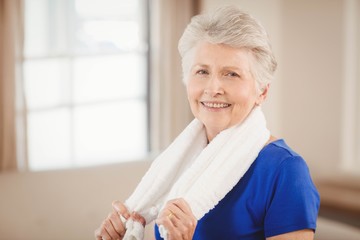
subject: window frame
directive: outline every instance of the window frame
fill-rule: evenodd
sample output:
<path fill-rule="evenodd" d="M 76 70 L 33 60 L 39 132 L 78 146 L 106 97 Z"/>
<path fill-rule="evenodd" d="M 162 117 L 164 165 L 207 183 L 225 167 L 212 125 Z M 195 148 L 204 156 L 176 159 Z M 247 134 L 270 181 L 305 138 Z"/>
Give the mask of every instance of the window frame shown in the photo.
<path fill-rule="evenodd" d="M 76 19 L 75 14 L 75 10 L 67 0 L 62 6 L 66 6 L 65 10 L 70 20 L 66 20 L 66 33 L 71 43 L 67 43 L 66 53 L 59 54 L 53 53 L 41 56 L 23 56 L 23 62 L 29 61 L 49 59 L 67 59 L 68 62 L 74 62 L 74 58 L 101 56 L 122 55 L 130 52 L 133 53 L 143 55 L 145 62 L 145 91 L 144 96 L 138 98 L 143 101 L 144 101 L 146 108 L 145 116 L 147 117 L 146 122 L 146 149 L 148 156 L 151 152 L 150 145 L 150 134 L 151 116 L 150 105 L 151 107 L 150 98 L 150 18 L 149 0 L 140 0 L 141 8 L 140 20 L 142 23 L 143 30 L 141 36 L 146 44 L 147 45 L 135 50 L 125 51 L 98 52 L 87 54 L 74 53 L 72 50 L 75 42 L 74 38 L 70 39 L 73 34 L 68 34 L 73 30 L 70 23 Z M 74 142 L 74 112 L 76 107 L 81 106 L 102 103 L 108 100 L 103 101 L 100 100 L 89 103 L 75 103 L 73 95 L 74 88 L 71 83 L 69 86 L 69 101 L 63 104 L 60 104 L 48 107 L 32 108 L 28 108 L 26 111 L 26 119 L 28 115 L 34 112 L 44 112 L 64 108 L 68 109 L 70 113 L 70 159 L 71 164 L 65 167 L 67 168 L 82 167 L 85 165 L 77 165 L 75 157 Z M 69 82 L 74 81 L 73 63 L 71 63 L 70 72 L 70 77 Z M 31 169 L 31 164 L 29 161 L 28 166 L 29 170 L 50 170 L 57 169 L 60 167 L 53 168 L 35 169 Z M 54 8 L 49 1 L 49 14 L 55 17 L 60 13 L 51 13 L 50 11 L 55 9 Z M 27 136 L 27 152 L 30 152 L 29 145 L 29 136 Z M 110 102 L 125 100 L 120 98 L 107 101 Z M 137 160 L 139 159 L 126 159 L 126 161 Z M 57 35 L 49 33 L 50 36 Z M 118 162 L 122 162 L 120 158 Z"/>

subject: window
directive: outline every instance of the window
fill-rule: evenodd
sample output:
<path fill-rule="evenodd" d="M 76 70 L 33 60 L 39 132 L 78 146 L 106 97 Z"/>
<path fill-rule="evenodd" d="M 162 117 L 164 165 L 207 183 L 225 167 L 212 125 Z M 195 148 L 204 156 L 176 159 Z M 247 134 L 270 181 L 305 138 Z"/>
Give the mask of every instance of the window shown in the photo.
<path fill-rule="evenodd" d="M 147 77 L 148 62 L 147 11 L 146 0 L 25 0 L 25 25 L 24 78 L 27 107 L 29 168 L 34 170 L 73 167 L 132 160 L 144 157 L 148 151 L 148 102 Z"/>

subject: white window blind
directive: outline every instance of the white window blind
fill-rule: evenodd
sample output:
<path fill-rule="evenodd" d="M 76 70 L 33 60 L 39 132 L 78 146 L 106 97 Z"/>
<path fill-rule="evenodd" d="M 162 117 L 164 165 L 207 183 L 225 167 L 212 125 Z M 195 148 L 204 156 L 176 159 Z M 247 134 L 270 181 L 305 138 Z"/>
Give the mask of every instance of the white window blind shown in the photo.
<path fill-rule="evenodd" d="M 134 160 L 144 157 L 148 151 L 148 103 L 147 74 L 148 64 L 147 9 L 146 0 L 25 0 L 25 25 L 24 78 L 27 109 L 29 168 L 35 170 L 74 167 Z"/>

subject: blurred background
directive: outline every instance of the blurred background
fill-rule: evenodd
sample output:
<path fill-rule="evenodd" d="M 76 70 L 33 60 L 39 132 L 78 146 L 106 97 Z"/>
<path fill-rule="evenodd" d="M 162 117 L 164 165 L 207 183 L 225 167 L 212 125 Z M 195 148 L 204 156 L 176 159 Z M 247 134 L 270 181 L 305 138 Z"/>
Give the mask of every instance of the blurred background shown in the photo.
<path fill-rule="evenodd" d="M 0 239 L 92 239 L 94 231 L 111 210 L 111 202 L 116 199 L 124 200 L 130 194 L 156 155 L 168 145 L 192 119 L 181 78 L 181 67 L 176 43 L 192 16 L 226 4 L 237 5 L 250 13 L 260 21 L 268 31 L 279 66 L 268 99 L 263 107 L 272 134 L 283 139 L 307 161 L 314 181 L 321 195 L 321 206 L 316 239 L 360 239 L 360 95 L 360 2 L 355 0 L 146 0 L 0 0 Z M 152 230 L 149 226 L 148 237 Z"/>

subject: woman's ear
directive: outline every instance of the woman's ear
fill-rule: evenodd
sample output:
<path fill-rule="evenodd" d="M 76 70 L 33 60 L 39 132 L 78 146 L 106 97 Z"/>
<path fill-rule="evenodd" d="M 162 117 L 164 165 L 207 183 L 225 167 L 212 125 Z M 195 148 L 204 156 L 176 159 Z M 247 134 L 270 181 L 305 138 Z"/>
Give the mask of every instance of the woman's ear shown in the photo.
<path fill-rule="evenodd" d="M 263 88 L 262 86 L 261 93 L 258 97 L 256 101 L 256 105 L 258 105 L 258 106 L 262 104 L 265 100 L 267 98 L 269 87 L 270 89 L 270 84 L 266 84 Z"/>

